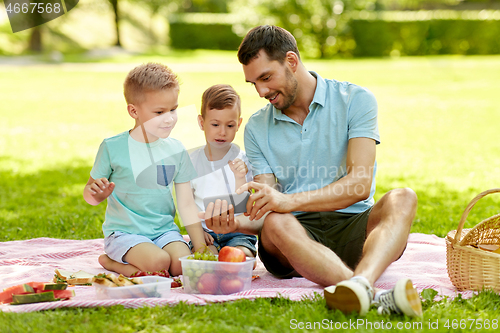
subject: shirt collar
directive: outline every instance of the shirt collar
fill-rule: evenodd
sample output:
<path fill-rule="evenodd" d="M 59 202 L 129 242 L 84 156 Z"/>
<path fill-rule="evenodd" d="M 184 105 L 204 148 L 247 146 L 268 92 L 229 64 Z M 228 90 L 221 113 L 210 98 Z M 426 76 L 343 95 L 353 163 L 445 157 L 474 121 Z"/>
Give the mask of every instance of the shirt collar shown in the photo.
<path fill-rule="evenodd" d="M 313 71 L 308 72 L 315 77 L 317 81 L 315 93 L 311 104 L 318 104 L 323 107 L 325 106 L 326 102 L 326 90 L 327 86 L 325 81 L 320 75 Z M 281 112 L 283 111 L 277 109 L 271 104 L 273 111 L 273 117 L 275 120 L 290 121 L 292 120 Z"/>

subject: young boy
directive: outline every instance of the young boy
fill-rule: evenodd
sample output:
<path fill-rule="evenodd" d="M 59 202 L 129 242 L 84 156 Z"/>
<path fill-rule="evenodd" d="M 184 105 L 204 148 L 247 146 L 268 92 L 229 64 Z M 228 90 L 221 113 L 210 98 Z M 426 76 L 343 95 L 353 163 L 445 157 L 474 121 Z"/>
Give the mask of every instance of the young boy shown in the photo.
<path fill-rule="evenodd" d="M 181 274 L 181 265 L 178 258 L 192 253 L 174 222 L 175 208 L 171 191 L 174 183 L 179 212 L 196 251 L 206 245 L 196 205 L 193 199 L 189 181 L 197 176 L 184 145 L 169 136 L 177 121 L 177 115 L 179 84 L 176 75 L 167 67 L 161 64 L 149 63 L 134 68 L 128 75 L 124 83 L 124 94 L 127 104 L 128 113 L 136 121 L 133 129 L 104 140 L 101 144 L 83 194 L 87 203 L 94 205 L 108 199 L 103 231 L 105 236 L 105 253 L 99 257 L 99 262 L 105 269 L 129 276 L 138 271 L 156 271 L 166 269 L 174 276 Z"/>
<path fill-rule="evenodd" d="M 198 117 L 198 124 L 204 132 L 207 144 L 203 147 L 192 152 L 190 156 L 199 177 L 191 181 L 196 204 L 200 211 L 205 211 L 203 198 L 219 195 L 234 193 L 236 189 L 252 179 L 251 172 L 247 166 L 248 160 L 244 152 L 232 143 L 242 121 L 239 96 L 230 85 L 219 84 L 208 88 L 202 96 L 202 102 L 201 113 Z M 205 239 L 208 244 L 214 244 L 209 247 L 214 251 L 214 247 L 219 250 L 226 245 L 241 248 L 247 256 L 254 257 L 256 252 L 256 236 L 241 233 L 215 234 L 212 230 L 208 229 L 203 221 L 203 227 L 205 231 Z"/>

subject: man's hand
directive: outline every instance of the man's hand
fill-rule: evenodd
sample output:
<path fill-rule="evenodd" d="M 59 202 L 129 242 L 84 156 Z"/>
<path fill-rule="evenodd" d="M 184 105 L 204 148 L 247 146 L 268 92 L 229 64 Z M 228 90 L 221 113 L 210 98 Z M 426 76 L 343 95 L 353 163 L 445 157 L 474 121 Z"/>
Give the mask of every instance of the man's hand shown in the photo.
<path fill-rule="evenodd" d="M 211 202 L 206 208 L 206 212 L 199 212 L 197 217 L 204 219 L 206 224 L 208 228 L 212 230 L 216 233 L 223 234 L 231 233 L 238 229 L 239 225 L 238 221 L 234 217 L 234 207 L 230 204 L 228 205 L 227 201 L 218 199 L 214 202 L 216 203 Z"/>
<path fill-rule="evenodd" d="M 240 187 L 236 191 L 237 194 L 241 194 L 245 191 L 255 190 L 255 192 L 251 194 L 247 202 L 247 211 L 244 216 L 249 216 L 249 220 L 257 220 L 263 217 L 268 212 L 272 211 L 282 213 L 288 213 L 294 210 L 292 204 L 290 195 L 284 194 L 276 190 L 267 184 L 253 182 L 249 182 Z"/>
<path fill-rule="evenodd" d="M 240 178 L 245 179 L 246 175 L 248 172 L 248 168 L 246 164 L 242 159 L 236 158 L 236 159 L 228 161 L 229 166 L 231 170 L 234 174 L 236 178 Z"/>

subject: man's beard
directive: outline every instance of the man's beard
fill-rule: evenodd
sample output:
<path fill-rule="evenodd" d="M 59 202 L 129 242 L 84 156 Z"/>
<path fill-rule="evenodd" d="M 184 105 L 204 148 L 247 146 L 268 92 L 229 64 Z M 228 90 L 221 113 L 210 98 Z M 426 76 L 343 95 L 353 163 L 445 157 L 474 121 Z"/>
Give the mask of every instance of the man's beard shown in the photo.
<path fill-rule="evenodd" d="M 280 107 L 280 105 L 275 105 L 276 109 L 280 110 L 282 111 L 287 109 L 291 106 L 292 106 L 295 101 L 297 93 L 298 87 L 298 83 L 294 76 L 289 68 L 286 68 L 286 87 L 285 87 L 283 92 L 279 91 L 279 92 L 283 98 L 283 103 Z"/>

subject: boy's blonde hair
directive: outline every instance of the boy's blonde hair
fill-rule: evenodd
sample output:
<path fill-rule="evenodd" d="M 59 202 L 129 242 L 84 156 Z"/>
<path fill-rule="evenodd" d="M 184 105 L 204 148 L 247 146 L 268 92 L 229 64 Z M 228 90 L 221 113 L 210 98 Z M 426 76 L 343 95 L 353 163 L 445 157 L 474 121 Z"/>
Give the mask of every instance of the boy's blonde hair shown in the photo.
<path fill-rule="evenodd" d="M 137 104 L 142 102 L 144 98 L 144 93 L 166 89 L 179 88 L 179 84 L 177 76 L 172 70 L 165 65 L 158 63 L 147 63 L 136 67 L 129 72 L 124 82 L 124 94 L 127 104 Z"/>
<path fill-rule="evenodd" d="M 217 84 L 205 90 L 202 96 L 202 100 L 201 115 L 204 120 L 207 110 L 215 109 L 219 110 L 223 109 L 227 107 L 232 107 L 236 106 L 238 111 L 238 115 L 241 116 L 241 104 L 240 97 L 232 87 L 232 86 L 225 84 Z"/>

